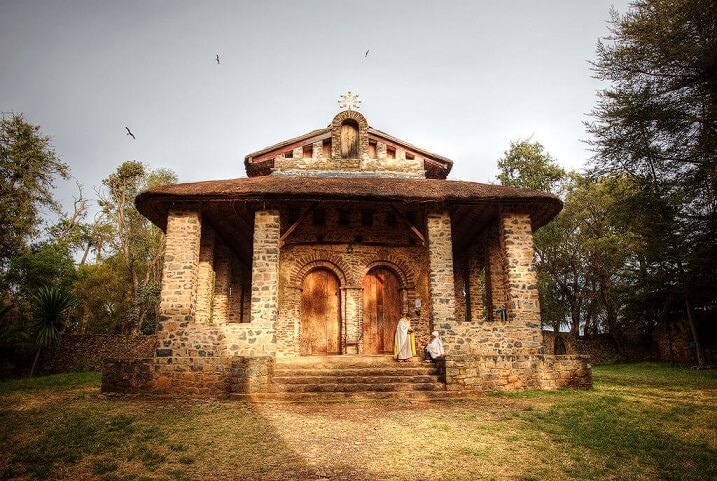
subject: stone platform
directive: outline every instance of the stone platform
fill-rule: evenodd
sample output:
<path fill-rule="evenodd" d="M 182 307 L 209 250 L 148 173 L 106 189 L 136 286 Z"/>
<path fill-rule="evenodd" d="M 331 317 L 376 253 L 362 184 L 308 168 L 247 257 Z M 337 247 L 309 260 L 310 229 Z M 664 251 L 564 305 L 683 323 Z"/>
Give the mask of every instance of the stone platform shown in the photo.
<path fill-rule="evenodd" d="M 394 399 L 427 400 L 466 397 L 478 393 L 497 390 L 556 389 L 567 387 L 590 388 L 592 383 L 590 366 L 587 359 L 581 356 L 463 356 L 451 355 L 437 363 L 424 363 L 415 358 L 409 362 L 399 363 L 390 356 L 341 355 L 276 358 L 270 356 L 198 357 L 179 358 L 159 357 L 145 359 L 107 360 L 103 367 L 102 391 L 108 393 L 131 393 L 222 397 L 250 401 L 332 401 L 350 399 Z"/>

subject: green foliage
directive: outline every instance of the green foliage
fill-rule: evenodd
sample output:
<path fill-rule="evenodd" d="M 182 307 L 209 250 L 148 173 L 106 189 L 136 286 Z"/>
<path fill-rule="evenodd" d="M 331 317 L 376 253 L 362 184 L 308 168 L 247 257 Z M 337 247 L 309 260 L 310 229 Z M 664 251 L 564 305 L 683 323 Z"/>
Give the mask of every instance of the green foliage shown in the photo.
<path fill-rule="evenodd" d="M 686 316 L 693 328 L 699 362 L 705 361 L 693 318 L 695 309 L 717 311 L 717 174 L 717 25 L 714 2 L 709 0 L 637 0 L 625 14 L 611 13 L 611 35 L 599 43 L 594 68 L 597 78 L 609 82 L 609 86 L 601 92 L 588 131 L 594 136 L 591 144 L 596 154 L 592 166 L 594 175 L 623 175 L 630 179 L 632 190 L 624 202 L 626 217 L 622 220 L 634 234 L 637 244 L 626 307 L 631 317 L 649 328 L 660 322 L 668 322 L 676 316 Z"/>
<path fill-rule="evenodd" d="M 6 277 L 9 284 L 20 299 L 29 300 L 34 292 L 43 287 L 51 285 L 68 289 L 74 280 L 76 275 L 74 261 L 67 245 L 63 243 L 49 242 L 44 242 L 34 246 L 25 254 L 11 260 Z"/>
<path fill-rule="evenodd" d="M 76 331 L 83 333 L 114 333 L 125 329 L 132 295 L 131 280 L 121 257 L 115 254 L 98 263 L 81 266 L 78 270 L 77 278 L 73 285 L 73 289 L 82 307 L 82 312 L 75 327 Z"/>
<path fill-rule="evenodd" d="M 124 269 L 130 284 L 129 308 L 126 314 L 126 321 L 120 329 L 124 332 L 147 332 L 154 328 L 154 314 L 159 301 L 161 269 L 164 252 L 164 236 L 161 230 L 152 225 L 134 206 L 134 198 L 142 190 L 151 187 L 176 182 L 176 176 L 172 171 L 165 169 L 150 171 L 141 163 L 136 161 L 127 161 L 120 165 L 116 171 L 103 180 L 104 190 L 99 197 L 104 221 L 111 231 L 108 244 L 124 264 Z"/>
<path fill-rule="evenodd" d="M 34 331 L 35 343 L 41 347 L 48 347 L 57 344 L 60 339 L 60 334 L 64 327 L 68 311 L 74 304 L 75 300 L 74 296 L 68 291 L 62 288 L 52 286 L 40 288 L 34 298 Z"/>
<path fill-rule="evenodd" d="M 28 123 L 21 114 L 4 114 L 0 120 L 0 272 L 4 271 L 10 259 L 22 253 L 32 237 L 38 233 L 38 227 L 41 223 L 41 209 L 58 209 L 57 204 L 52 195 L 53 183 L 56 177 L 67 178 L 69 174 L 68 166 L 57 157 L 49 137 L 42 134 L 39 126 Z"/>
<path fill-rule="evenodd" d="M 498 160 L 498 167 L 500 171 L 498 178 L 499 182 L 504 185 L 528 188 L 549 192 L 557 193 L 566 177 L 566 172 L 555 161 L 539 142 L 531 142 L 527 140 L 521 140 L 515 142 L 511 141 L 509 150 L 504 153 L 504 157 Z"/>

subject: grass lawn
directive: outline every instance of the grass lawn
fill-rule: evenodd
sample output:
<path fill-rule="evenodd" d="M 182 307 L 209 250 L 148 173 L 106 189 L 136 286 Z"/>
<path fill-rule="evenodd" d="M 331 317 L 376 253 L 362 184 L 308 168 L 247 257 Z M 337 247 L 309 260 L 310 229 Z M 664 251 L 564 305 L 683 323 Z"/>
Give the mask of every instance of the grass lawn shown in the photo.
<path fill-rule="evenodd" d="M 379 402 L 246 405 L 238 402 L 140 399 L 104 399 L 99 396 L 99 375 L 93 372 L 0 382 L 0 479 L 175 480 L 285 479 L 390 480 L 717 480 L 717 373 L 651 364 L 595 366 L 593 391 L 530 392 L 486 395 L 476 400 L 447 402 Z"/>

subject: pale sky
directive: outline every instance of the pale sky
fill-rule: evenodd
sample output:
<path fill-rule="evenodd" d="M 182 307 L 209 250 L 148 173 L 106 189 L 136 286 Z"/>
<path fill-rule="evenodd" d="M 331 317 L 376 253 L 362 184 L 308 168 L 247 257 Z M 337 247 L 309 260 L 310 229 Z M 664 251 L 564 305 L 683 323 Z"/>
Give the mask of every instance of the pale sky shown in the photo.
<path fill-rule="evenodd" d="M 53 138 L 57 153 L 70 165 L 74 178 L 84 185 L 87 195 L 124 160 L 139 160 L 155 168 L 172 168 L 182 182 L 242 177 L 244 155 L 280 141 L 327 125 L 338 110 L 337 97 L 348 90 L 358 93 L 363 101 L 361 110 L 371 126 L 455 161 L 450 179 L 492 182 L 496 175 L 496 162 L 513 140 L 531 137 L 540 142 L 565 168 L 580 169 L 591 155 L 583 142 L 587 137 L 583 124 L 596 100 L 596 89 L 607 87 L 591 77 L 589 60 L 594 59 L 597 39 L 608 34 L 609 7 L 625 12 L 626 1 L 583 0 L 543 1 L 235 1 L 62 1 L 0 0 L 0 111 L 21 112 Z M 57 196 L 67 205 L 74 191 L 74 181 L 58 183 Z M 125 135 L 125 125 L 135 133 L 136 141 Z"/>

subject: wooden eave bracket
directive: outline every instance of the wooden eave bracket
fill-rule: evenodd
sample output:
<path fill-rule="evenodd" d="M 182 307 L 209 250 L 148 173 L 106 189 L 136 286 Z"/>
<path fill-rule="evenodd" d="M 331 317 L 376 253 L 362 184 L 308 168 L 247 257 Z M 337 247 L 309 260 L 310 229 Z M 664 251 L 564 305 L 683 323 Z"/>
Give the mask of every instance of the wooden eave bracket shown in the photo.
<path fill-rule="evenodd" d="M 426 247 L 426 241 L 425 237 L 416 226 L 411 223 L 409 219 L 392 204 L 389 205 L 394 212 L 401 220 L 405 225 L 409 227 L 414 234 L 421 242 L 422 246 Z"/>
<path fill-rule="evenodd" d="M 299 218 L 292 224 L 280 238 L 279 245 L 280 248 L 284 246 L 285 242 L 289 235 L 291 235 L 306 218 L 316 207 L 317 203 L 313 203 L 307 210 L 303 212 Z"/>

